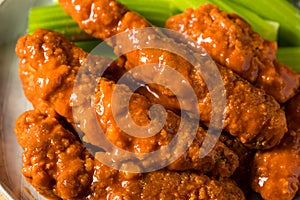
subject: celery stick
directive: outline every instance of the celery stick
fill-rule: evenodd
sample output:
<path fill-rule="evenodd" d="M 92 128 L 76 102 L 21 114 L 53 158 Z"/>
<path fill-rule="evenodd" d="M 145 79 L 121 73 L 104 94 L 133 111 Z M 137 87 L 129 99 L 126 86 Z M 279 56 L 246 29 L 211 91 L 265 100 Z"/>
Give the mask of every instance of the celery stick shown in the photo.
<path fill-rule="evenodd" d="M 176 0 L 170 0 L 174 6 L 176 6 L 182 13 L 185 9 L 190 8 L 196 9 L 201 5 L 207 3 L 213 4 L 213 2 L 209 0 L 188 0 L 184 1 Z"/>
<path fill-rule="evenodd" d="M 160 27 L 163 27 L 167 19 L 173 15 L 171 12 L 160 11 L 152 10 L 154 11 L 148 10 L 136 10 L 134 11 L 138 13 L 147 19 L 152 25 Z"/>
<path fill-rule="evenodd" d="M 100 45 L 101 40 L 92 40 L 88 41 L 82 41 L 74 42 L 76 46 L 80 47 L 81 48 L 87 52 L 89 52 L 93 50 L 99 43 Z"/>
<path fill-rule="evenodd" d="M 91 36 L 85 33 L 71 17 L 66 14 L 60 6 L 61 5 L 50 5 L 52 6 L 47 6 L 37 7 L 31 8 L 30 13 L 29 11 L 28 31 L 27 29 L 28 34 L 32 34 L 37 28 L 40 28 L 47 29 L 59 32 L 65 35 L 68 39 L 72 41 L 91 40 L 92 38 Z"/>
<path fill-rule="evenodd" d="M 148 9 L 161 10 L 163 9 L 172 10 L 172 8 L 171 3 L 170 5 L 171 0 L 159 0 L 161 1 L 155 0 L 146 0 L 148 1 L 142 0 L 118 0 L 116 1 L 124 5 L 130 9 L 131 11 L 131 8 L 135 10 L 138 9 L 143 9 L 150 10 Z"/>
<path fill-rule="evenodd" d="M 296 46 L 298 47 L 279 47 L 277 53 L 277 57 L 278 61 L 279 61 L 284 64 L 292 68 L 295 72 L 300 73 L 300 46 Z"/>
<path fill-rule="evenodd" d="M 279 42 L 283 41 L 284 42 L 291 46 L 300 46 L 300 10 L 291 5 L 288 1 L 284 0 L 231 0 L 231 1 L 241 5 L 255 12 L 266 19 L 274 20 L 280 23 L 279 34 Z"/>

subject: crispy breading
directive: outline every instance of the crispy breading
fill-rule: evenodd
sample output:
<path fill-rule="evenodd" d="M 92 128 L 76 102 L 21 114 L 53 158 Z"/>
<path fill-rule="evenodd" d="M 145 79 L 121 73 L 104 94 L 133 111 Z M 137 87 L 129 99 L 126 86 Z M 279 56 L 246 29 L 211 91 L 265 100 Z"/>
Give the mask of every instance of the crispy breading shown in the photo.
<path fill-rule="evenodd" d="M 22 172 L 28 181 L 43 195 L 53 198 L 59 197 L 65 199 L 76 198 L 74 197 L 82 196 L 86 193 L 92 181 L 93 169 L 93 158 L 81 143 L 76 136 L 64 128 L 56 118 L 59 116 L 53 115 L 42 114 L 38 111 L 33 110 L 23 113 L 15 122 L 15 131 L 19 143 L 24 150 L 22 159 L 23 163 Z"/>
<path fill-rule="evenodd" d="M 300 186 L 300 93 L 288 102 L 285 108 L 286 112 L 289 131 L 285 136 L 279 145 L 268 151 L 258 151 L 255 155 L 251 172 L 251 185 L 252 189 L 261 194 L 264 199 L 272 200 L 279 199 L 292 200 L 299 190 Z"/>

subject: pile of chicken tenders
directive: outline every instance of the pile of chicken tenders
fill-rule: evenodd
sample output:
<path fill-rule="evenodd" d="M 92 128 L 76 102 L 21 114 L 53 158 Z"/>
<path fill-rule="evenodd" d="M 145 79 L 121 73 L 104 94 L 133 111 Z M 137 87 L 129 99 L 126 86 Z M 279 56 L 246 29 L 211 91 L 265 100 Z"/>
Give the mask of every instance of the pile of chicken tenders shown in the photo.
<path fill-rule="evenodd" d="M 300 186 L 300 75 L 276 60 L 277 43 L 263 39 L 246 21 L 236 15 L 223 12 L 215 5 L 205 4 L 196 9 L 187 9 L 184 13 L 173 16 L 166 21 L 165 28 L 175 31 L 190 39 L 203 48 L 213 60 L 222 80 L 226 101 L 221 134 L 211 150 L 203 157 L 199 156 L 212 116 L 212 97 L 204 79 L 192 64 L 182 57 L 163 48 L 177 46 L 189 49 L 187 44 L 181 43 L 170 35 L 166 39 L 163 32 L 152 28 L 144 42 L 163 46 L 160 48 L 140 48 L 123 54 L 116 59 L 105 59 L 99 55 L 92 56 L 69 41 L 64 35 L 50 30 L 38 29 L 32 34 L 20 37 L 16 46 L 16 53 L 20 59 L 19 66 L 19 74 L 26 97 L 32 104 L 34 109 L 24 112 L 15 122 L 15 132 L 20 146 L 24 149 L 22 173 L 30 184 L 42 195 L 51 199 L 164 199 L 237 199 L 249 199 L 253 192 L 259 193 L 265 200 L 292 199 L 296 196 Z M 59 0 L 60 5 L 79 25 L 87 33 L 98 39 L 106 40 L 118 34 L 153 26 L 145 19 L 114 0 Z M 114 168 L 102 163 L 100 157 L 108 156 L 109 152 L 103 144 L 94 125 L 101 127 L 106 139 L 119 148 L 129 152 L 143 154 L 158 151 L 173 141 L 178 147 L 184 143 L 175 137 L 180 127 L 184 123 L 183 136 L 189 138 L 190 131 L 196 125 L 196 133 L 191 142 L 182 155 L 178 155 L 176 160 L 161 169 L 145 172 L 145 168 L 153 164 L 148 162 L 136 162 L 120 152 L 114 152 L 114 156 L 122 157 L 123 161 L 135 169 L 136 173 L 119 170 L 122 166 Z M 121 128 L 114 116 L 112 106 L 113 90 L 120 87 L 123 95 L 131 95 L 127 112 L 121 110 L 115 114 L 124 119 L 131 118 L 138 126 L 145 127 L 151 123 L 150 108 L 157 103 L 165 107 L 165 121 L 160 130 L 146 138 L 133 137 Z M 180 97 L 184 103 L 180 104 L 175 95 L 170 89 L 154 83 L 140 84 L 138 90 L 132 91 L 131 86 L 117 81 L 125 74 L 136 67 L 155 63 L 157 67 L 144 73 L 132 73 L 130 79 L 133 84 L 152 78 L 159 79 L 166 66 L 179 72 L 192 87 L 198 102 L 191 102 L 189 95 Z M 134 45 L 132 40 L 113 40 L 109 43 L 116 53 L 124 52 L 122 48 Z M 120 97 L 117 101 L 121 108 L 128 102 Z M 173 157 L 177 152 L 170 152 L 159 155 L 163 157 Z M 200 120 L 194 119 L 195 109 L 200 111 Z M 74 86 L 79 78 L 81 84 L 75 94 Z M 88 66 L 83 73 L 78 74 L 82 65 Z M 203 67 L 209 72 L 212 66 L 208 64 Z M 93 95 L 89 95 L 88 88 L 93 88 Z M 75 106 L 78 112 L 74 115 Z M 173 87 L 177 86 L 174 80 Z"/>

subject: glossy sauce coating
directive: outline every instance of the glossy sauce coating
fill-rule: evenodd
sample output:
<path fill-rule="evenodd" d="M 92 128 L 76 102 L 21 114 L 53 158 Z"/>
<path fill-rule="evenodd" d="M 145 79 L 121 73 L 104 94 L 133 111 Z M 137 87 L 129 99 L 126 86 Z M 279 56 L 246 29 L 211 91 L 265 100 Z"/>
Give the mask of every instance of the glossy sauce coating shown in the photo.
<path fill-rule="evenodd" d="M 39 29 L 38 28 L 32 36 L 26 35 L 21 37 L 18 41 L 16 47 L 16 53 L 20 59 L 19 68 L 19 75 L 21 79 L 25 95 L 35 108 L 43 110 L 49 107 L 53 107 L 55 111 L 66 118 L 69 122 L 73 122 L 72 111 L 72 99 L 70 98 L 73 91 L 74 81 L 79 68 L 88 54 L 68 41 L 64 36 L 55 32 Z"/>
<path fill-rule="evenodd" d="M 300 187 L 300 111 L 300 96 L 298 93 L 286 106 L 286 112 L 289 131 L 279 145 L 269 151 L 258 151 L 254 158 L 252 170 L 251 185 L 254 190 L 262 195 L 263 198 L 267 200 L 276 200 L 274 199 L 290 200 L 294 198 Z"/>
<path fill-rule="evenodd" d="M 188 118 L 178 116 L 172 112 L 167 110 L 166 115 L 166 121 L 162 130 L 153 136 L 145 138 L 134 137 L 133 135 L 129 135 L 119 127 L 112 113 L 112 93 L 115 89 L 116 85 L 111 81 L 104 78 L 100 79 L 97 91 L 95 95 L 95 107 L 96 113 L 99 123 L 107 138 L 114 144 L 120 148 L 131 152 L 142 153 L 148 153 L 159 149 L 169 144 L 169 143 L 178 132 L 180 123 L 185 123 L 185 129 L 187 135 L 192 134 L 187 131 L 192 130 L 193 120 Z M 210 174 L 219 177 L 230 177 L 238 166 L 238 158 L 235 153 L 228 149 L 222 142 L 218 141 L 214 147 L 204 158 L 200 158 L 199 155 L 203 140 L 207 133 L 202 127 L 199 127 L 195 138 L 191 145 L 183 155 L 173 163 L 166 168 L 179 171 L 188 170 L 196 170 L 201 173 Z M 123 108 L 116 114 L 123 119 L 131 117 L 134 123 L 142 127 L 150 124 L 149 109 L 151 105 L 151 102 L 143 96 L 134 92 L 129 103 L 129 113 L 124 112 Z M 120 107 L 127 106 L 127 103 L 122 96 L 125 92 L 131 94 L 131 92 L 127 86 L 122 85 L 122 93 L 118 99 L 118 104 Z M 101 146 L 101 140 L 99 145 L 93 136 L 87 135 L 89 141 L 94 144 Z M 182 141 L 177 141 L 176 146 L 183 146 L 188 137 Z M 172 155 L 158 155 L 161 157 L 175 156 L 176 152 L 172 152 Z"/>
<path fill-rule="evenodd" d="M 88 81 L 79 88 L 83 90 L 86 89 L 86 85 L 91 83 L 91 79 L 96 80 L 97 76 L 109 74 L 113 72 L 116 79 L 123 73 L 118 64 L 123 65 L 121 59 L 115 61 L 97 56 L 96 57 L 88 56 L 89 54 L 69 41 L 67 39 L 64 35 L 56 32 L 42 29 L 37 29 L 33 35 L 25 35 L 19 38 L 15 50 L 17 55 L 20 59 L 19 66 L 19 76 L 21 80 L 24 92 L 27 98 L 32 104 L 34 108 L 46 112 L 49 107 L 53 108 L 57 113 L 63 117 L 70 123 L 74 123 L 72 110 L 74 103 L 79 100 L 74 95 L 74 84 L 75 80 L 81 78 L 80 75 L 84 73 L 89 74 Z M 88 66 L 79 76 L 78 71 L 82 65 Z M 87 89 L 84 95 L 86 102 L 90 102 L 90 98 L 86 97 Z M 102 67 L 107 67 L 107 72 L 101 72 Z M 116 67 L 118 71 L 114 70 Z"/>
<path fill-rule="evenodd" d="M 300 184 L 299 180 L 300 176 L 300 156 L 299 152 L 300 148 L 300 134 L 292 131 L 293 132 L 288 133 L 280 144 L 280 145 L 269 151 L 263 152 L 261 151 L 257 152 L 254 158 L 252 170 L 252 184 L 251 182 L 252 189 L 261 194 L 264 199 L 269 200 L 275 200 L 279 199 L 286 200 L 292 200 L 296 194 L 299 189 Z"/>
<path fill-rule="evenodd" d="M 205 4 L 194 10 L 189 8 L 183 13 L 169 18 L 166 23 L 166 27 L 179 32 L 193 39 L 207 51 L 214 60 L 231 69 L 242 77 L 249 81 L 255 86 L 263 89 L 281 103 L 285 102 L 294 96 L 300 84 L 300 76 L 294 72 L 287 66 L 278 62 L 276 59 L 277 43 L 265 40 L 257 33 L 253 29 L 245 20 L 234 14 L 228 14 L 219 10 L 215 5 Z"/>
<path fill-rule="evenodd" d="M 27 111 L 20 116 L 15 122 L 16 125 L 15 130 L 19 143 L 24 150 L 22 158 L 23 163 L 22 172 L 27 179 L 41 194 L 55 199 L 55 198 L 60 197 L 64 199 L 69 199 L 83 195 L 88 189 L 92 181 L 93 167 L 93 160 L 90 154 L 86 151 L 84 147 L 72 133 L 65 129 L 55 117 L 57 117 L 52 111 L 50 115 L 40 113 L 36 111 Z"/>

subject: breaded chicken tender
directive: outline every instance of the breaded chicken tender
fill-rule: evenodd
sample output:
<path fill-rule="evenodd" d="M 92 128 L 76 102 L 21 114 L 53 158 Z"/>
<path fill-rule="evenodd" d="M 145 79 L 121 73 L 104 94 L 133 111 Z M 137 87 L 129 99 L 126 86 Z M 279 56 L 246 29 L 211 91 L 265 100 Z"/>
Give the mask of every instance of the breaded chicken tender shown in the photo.
<path fill-rule="evenodd" d="M 251 177 L 251 185 L 253 190 L 261 194 L 264 199 L 271 200 L 279 199 L 286 200 L 292 200 L 299 191 L 300 185 L 300 96 L 299 94 L 289 101 L 286 106 L 286 115 L 287 115 L 289 131 L 279 145 L 268 151 L 258 151 L 255 155 L 253 162 Z"/>

